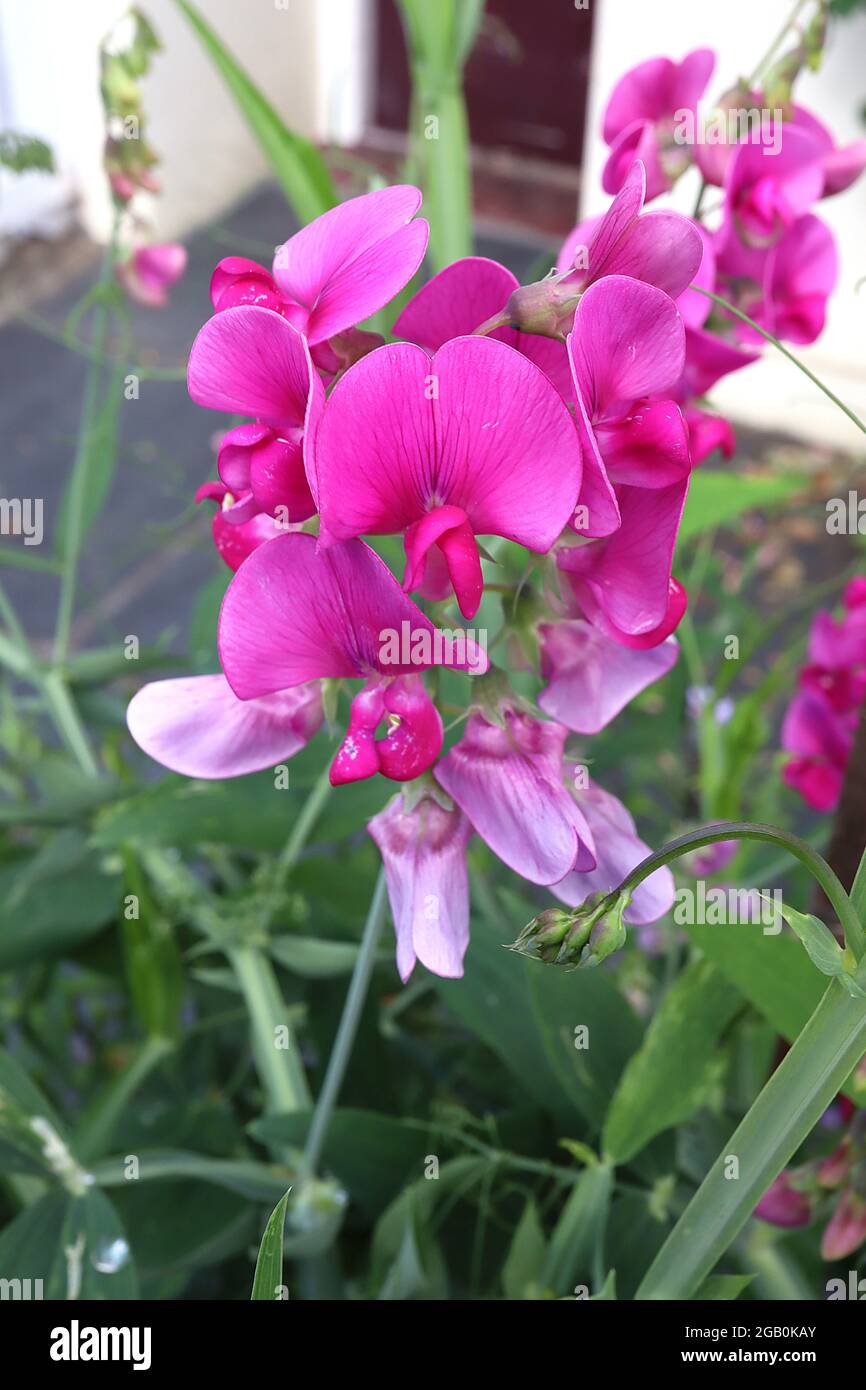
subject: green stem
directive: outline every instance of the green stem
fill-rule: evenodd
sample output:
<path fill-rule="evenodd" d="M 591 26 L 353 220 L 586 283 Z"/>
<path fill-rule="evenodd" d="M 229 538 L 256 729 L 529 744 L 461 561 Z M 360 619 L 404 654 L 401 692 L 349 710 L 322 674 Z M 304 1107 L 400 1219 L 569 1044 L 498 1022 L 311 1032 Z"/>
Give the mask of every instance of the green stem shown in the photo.
<path fill-rule="evenodd" d="M 724 822 L 682 835 L 649 856 L 634 868 L 615 892 L 632 891 L 651 873 L 694 849 L 731 839 L 745 839 L 771 843 L 785 849 L 806 867 L 823 890 L 844 930 L 846 943 L 858 961 L 866 954 L 866 934 L 843 886 L 832 868 L 809 844 L 790 833 L 769 825 L 739 822 Z"/>
<path fill-rule="evenodd" d="M 768 49 L 760 60 L 747 80 L 747 85 L 751 90 L 757 83 L 759 78 L 774 56 L 790 29 L 794 24 L 800 12 L 804 7 L 806 0 L 796 0 L 793 9 L 782 27 L 776 35 Z"/>
<path fill-rule="evenodd" d="M 640 1300 L 687 1300 L 701 1284 L 747 1222 L 758 1201 L 810 1133 L 866 1051 L 866 1009 L 862 1000 L 850 998 L 835 982 L 830 985 L 819 1006 L 734 1133 L 655 1258 L 634 1297 Z"/>
<path fill-rule="evenodd" d="M 304 1151 L 304 1166 L 309 1175 L 314 1174 L 319 1163 L 330 1120 L 347 1068 L 376 959 L 378 942 L 385 921 L 387 905 L 387 886 L 383 868 L 379 874 L 365 923 L 360 949 L 354 968 L 340 1022 L 321 1091 L 317 1100 Z"/>
<path fill-rule="evenodd" d="M 77 1129 L 73 1147 L 79 1159 L 86 1164 L 107 1149 L 116 1123 L 136 1092 L 155 1068 L 173 1051 L 173 1045 L 168 1039 L 152 1036 L 145 1040 L 128 1066 L 111 1083 L 94 1108 L 86 1114 Z"/>
<path fill-rule="evenodd" d="M 54 658 L 57 665 L 63 664 L 67 654 L 75 601 L 78 565 L 84 534 L 84 509 L 89 484 L 90 462 L 103 368 L 99 359 L 104 357 L 108 331 L 109 308 L 102 300 L 96 302 L 93 319 L 92 358 L 88 365 L 82 402 L 76 450 L 70 482 L 63 540 L 61 584 L 55 633 Z M 106 288 L 112 283 L 117 250 L 118 218 L 116 213 L 111 239 L 104 256 L 99 285 Z"/>
<path fill-rule="evenodd" d="M 267 930 L 275 915 L 283 888 L 305 845 L 331 790 L 329 774 L 330 769 L 326 766 L 313 786 L 306 800 L 277 861 L 273 889 L 263 915 L 263 928 Z"/>
<path fill-rule="evenodd" d="M 59 671 L 51 670 L 44 675 L 41 682 L 47 705 L 57 729 L 67 748 L 87 776 L 97 778 L 101 774 L 89 742 L 88 737 L 74 701 Z"/>
<path fill-rule="evenodd" d="M 775 336 L 768 332 L 747 315 L 722 297 L 699 286 L 692 284 L 690 288 L 705 296 L 741 321 L 748 325 L 767 341 L 773 345 L 803 373 L 852 421 L 861 432 L 866 433 L 866 424 L 807 367 L 798 357 L 787 349 Z"/>
<path fill-rule="evenodd" d="M 266 1093 L 266 1113 L 282 1113 L 308 1109 L 311 1103 L 311 1097 L 302 1063 L 272 964 L 263 951 L 252 945 L 227 947 L 227 955 L 243 994 L 251 1022 L 253 1049 L 260 1080 Z M 286 1030 L 278 1040 L 277 1029 Z M 286 1046 L 278 1045 L 284 1038 Z"/>

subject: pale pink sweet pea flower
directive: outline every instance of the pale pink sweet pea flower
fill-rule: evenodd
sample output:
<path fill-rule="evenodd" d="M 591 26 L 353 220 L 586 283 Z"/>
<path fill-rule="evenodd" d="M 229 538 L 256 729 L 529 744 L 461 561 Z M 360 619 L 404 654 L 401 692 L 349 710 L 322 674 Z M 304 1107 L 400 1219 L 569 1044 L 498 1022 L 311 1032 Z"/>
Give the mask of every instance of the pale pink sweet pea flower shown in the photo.
<path fill-rule="evenodd" d="M 314 367 L 306 340 L 283 317 L 267 308 L 241 304 L 212 317 L 202 328 L 193 343 L 188 364 L 188 393 L 197 404 L 219 411 L 256 416 L 255 424 L 241 426 L 225 434 L 219 452 L 218 465 L 222 481 L 235 496 L 249 494 L 246 508 L 227 519 L 245 521 L 256 511 L 277 514 L 283 523 L 299 522 L 315 513 L 316 506 L 306 465 L 311 440 L 324 403 L 324 387 Z"/>
<path fill-rule="evenodd" d="M 270 517 L 249 507 L 249 495 L 236 500 L 223 483 L 214 481 L 203 484 L 196 492 L 194 501 L 210 500 L 218 503 L 212 522 L 212 531 L 215 548 L 228 567 L 235 571 L 254 549 L 284 532 Z"/>
<path fill-rule="evenodd" d="M 321 724 L 323 715 L 320 683 L 312 682 L 256 700 L 239 700 L 222 674 L 164 680 L 147 684 L 138 691 L 127 708 L 127 723 L 133 739 L 144 752 L 168 769 L 193 778 L 218 779 L 239 776 L 287 761 L 309 741 Z"/>
<path fill-rule="evenodd" d="M 528 881 L 539 884 L 556 883 L 574 868 L 591 869 L 596 863 L 595 846 L 587 821 L 563 784 L 563 748 L 568 731 L 560 724 L 540 721 L 509 705 L 501 709 L 502 724 L 492 723 L 480 713 L 471 714 L 461 739 L 434 768 L 435 778 L 468 819 L 476 832 L 502 861 Z"/>
<path fill-rule="evenodd" d="M 585 871 L 575 870 L 551 887 L 551 893 L 570 907 L 579 907 L 593 892 L 609 893 L 619 886 L 632 870 L 651 853 L 650 847 L 638 836 L 633 818 L 621 802 L 594 782 L 585 787 L 577 787 L 574 776 L 576 765 L 566 762 L 565 767 L 566 782 L 592 833 L 597 861 L 595 868 Z M 636 925 L 645 925 L 658 920 L 669 912 L 674 902 L 675 886 L 671 871 L 664 865 L 643 880 L 635 890 L 623 915 L 625 920 Z"/>
<path fill-rule="evenodd" d="M 583 619 L 539 624 L 538 632 L 540 643 L 541 675 L 547 684 L 538 697 L 539 707 L 552 718 L 578 734 L 594 734 L 605 728 L 635 696 L 668 673 L 678 658 L 679 646 L 672 636 L 651 649 L 633 649 L 610 637 Z"/>
<path fill-rule="evenodd" d="M 486 655 L 468 641 L 464 649 L 438 639 L 433 625 L 405 594 L 382 560 L 358 539 L 322 551 L 313 536 L 291 532 L 255 550 L 237 572 L 228 589 L 220 613 L 218 640 L 221 667 L 240 700 L 258 699 L 316 679 L 363 678 L 365 686 L 353 699 L 350 726 L 331 769 L 333 783 L 357 780 L 379 772 L 397 781 L 419 776 L 436 759 L 442 743 L 441 721 L 417 673 L 438 664 L 478 672 L 487 668 Z M 391 727 L 381 740 L 374 739 L 378 723 L 388 715 Z"/>
<path fill-rule="evenodd" d="M 116 271 L 117 277 L 129 296 L 138 303 L 147 307 L 164 307 L 168 302 L 168 291 L 184 274 L 187 264 L 187 253 L 185 247 L 177 243 L 166 243 L 139 247 L 135 249 L 127 260 L 118 264 Z"/>
<path fill-rule="evenodd" d="M 404 588 L 408 591 L 423 585 L 429 552 L 435 547 L 441 552 L 462 613 L 471 619 L 482 598 L 483 581 L 476 534 L 497 534 L 542 554 L 551 548 L 574 510 L 581 479 L 580 446 L 572 417 L 552 383 L 532 362 L 505 344 L 481 336 L 452 339 L 431 358 L 424 350 L 407 342 L 381 348 L 356 363 L 335 387 L 322 416 L 315 444 L 323 546 L 365 534 L 403 533 L 407 560 Z"/>
<path fill-rule="evenodd" d="M 402 795 L 393 799 L 366 827 L 382 854 L 397 942 L 397 969 L 404 984 L 409 978 L 418 960 L 434 974 L 447 978 L 462 977 L 463 961 L 469 940 L 469 894 L 465 850 L 473 829 L 459 809 L 446 809 L 430 794 L 406 810 Z"/>
<path fill-rule="evenodd" d="M 603 136 L 611 151 L 601 178 L 605 191 L 615 193 L 621 186 L 634 159 L 640 158 L 647 168 L 647 197 L 651 199 L 668 190 L 687 166 L 690 158 L 690 148 L 675 138 L 676 122 L 689 113 L 693 115 L 712 74 L 716 57 L 710 49 L 691 50 L 679 64 L 666 57 L 650 59 L 629 70 L 620 78 L 611 95 L 603 116 Z"/>
<path fill-rule="evenodd" d="M 255 304 L 277 311 L 303 333 L 312 347 L 362 322 L 389 302 L 412 277 L 422 262 L 430 230 L 424 219 L 414 217 L 421 203 L 421 192 L 411 185 L 395 185 L 350 199 L 313 220 L 277 249 L 272 274 L 255 262 L 237 257 L 226 258 L 218 265 L 211 283 L 211 296 L 216 312 L 241 304 Z"/>
<path fill-rule="evenodd" d="M 581 297 L 567 344 L 571 363 L 584 465 L 583 483 L 578 501 L 581 514 L 573 520 L 574 529 L 591 537 L 609 536 L 619 527 L 620 515 L 614 484 L 659 489 L 674 483 L 686 486 L 690 468 L 688 431 L 677 403 L 665 395 L 673 391 L 682 377 L 685 358 L 685 334 L 680 314 L 672 299 L 661 290 L 623 275 L 609 275 L 592 285 Z"/>

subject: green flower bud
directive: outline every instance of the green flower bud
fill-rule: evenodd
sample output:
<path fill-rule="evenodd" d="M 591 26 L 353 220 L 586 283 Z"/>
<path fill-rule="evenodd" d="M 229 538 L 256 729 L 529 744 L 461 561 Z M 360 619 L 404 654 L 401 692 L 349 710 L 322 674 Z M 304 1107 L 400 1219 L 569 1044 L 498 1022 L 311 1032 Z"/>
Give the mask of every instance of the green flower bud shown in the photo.
<path fill-rule="evenodd" d="M 518 953 L 543 962 L 572 968 L 597 965 L 626 942 L 626 934 L 623 913 L 628 904 L 630 895 L 624 892 L 605 894 L 600 892 L 590 895 L 583 904 L 574 909 L 549 908 L 542 912 L 527 925 L 510 948 Z"/>

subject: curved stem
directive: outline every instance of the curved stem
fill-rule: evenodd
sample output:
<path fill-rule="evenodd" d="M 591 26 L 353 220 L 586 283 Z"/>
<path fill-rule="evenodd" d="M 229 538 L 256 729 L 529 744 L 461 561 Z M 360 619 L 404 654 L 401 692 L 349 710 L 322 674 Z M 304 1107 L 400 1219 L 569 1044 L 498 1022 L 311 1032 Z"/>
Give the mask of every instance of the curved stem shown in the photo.
<path fill-rule="evenodd" d="M 758 823 L 731 822 L 713 825 L 683 835 L 647 857 L 631 871 L 616 892 L 631 891 L 654 871 L 693 849 L 731 839 L 746 839 L 772 843 L 784 848 L 807 868 L 823 890 L 844 930 L 846 943 L 858 961 L 866 951 L 866 934 L 843 886 L 832 868 L 809 844 L 790 833 L 772 826 Z"/>
<path fill-rule="evenodd" d="M 817 386 L 862 432 L 866 435 L 866 424 L 807 367 L 796 355 L 791 352 L 773 335 L 764 329 L 751 318 L 722 297 L 693 283 L 689 288 L 703 295 L 749 326 L 767 341 L 771 343 Z"/>
<path fill-rule="evenodd" d="M 304 1151 L 304 1166 L 308 1175 L 314 1174 L 320 1160 L 330 1120 L 347 1068 L 375 962 L 378 942 L 386 916 L 387 888 L 384 869 L 380 869 L 365 924 L 360 948 L 351 979 L 338 1030 L 321 1090 L 317 1100 Z"/>

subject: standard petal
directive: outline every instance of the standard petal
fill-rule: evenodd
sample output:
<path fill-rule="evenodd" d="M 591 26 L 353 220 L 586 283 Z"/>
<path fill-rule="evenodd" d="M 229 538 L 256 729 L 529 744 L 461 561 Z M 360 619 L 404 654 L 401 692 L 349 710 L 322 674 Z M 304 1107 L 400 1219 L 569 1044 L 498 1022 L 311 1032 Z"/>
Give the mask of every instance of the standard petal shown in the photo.
<path fill-rule="evenodd" d="M 603 274 L 628 276 L 654 286 L 675 299 L 692 283 L 701 264 L 703 251 L 700 233 L 686 217 L 674 212 L 650 211 L 637 218 L 611 249 L 604 266 Z M 599 273 L 593 272 L 592 279 L 599 279 Z M 590 267 L 594 271 L 591 258 Z"/>
<path fill-rule="evenodd" d="M 620 275 L 607 277 L 591 286 L 582 297 L 575 315 L 572 351 L 575 375 L 591 418 L 597 420 L 609 412 L 617 414 L 623 405 L 649 395 L 666 394 L 681 378 L 685 357 L 685 337 L 681 316 L 669 296 L 654 287 Z"/>
<path fill-rule="evenodd" d="M 605 728 L 635 696 L 665 675 L 674 665 L 678 656 L 678 644 L 672 636 L 650 650 L 633 650 L 620 644 L 583 619 L 539 625 L 541 644 L 541 675 L 547 683 L 538 698 L 539 707 L 549 716 L 577 733 L 594 734 Z"/>
<path fill-rule="evenodd" d="M 293 756 L 316 733 L 323 716 L 320 685 L 314 683 L 257 700 L 240 701 L 222 674 L 150 682 L 135 694 L 127 710 L 127 722 L 131 735 L 140 748 L 161 765 L 189 777 L 211 779 L 233 777 L 270 767 Z"/>
<path fill-rule="evenodd" d="M 452 338 L 471 334 L 487 320 L 503 309 L 519 282 L 512 273 L 496 261 L 481 257 L 466 257 L 455 262 L 436 274 L 413 296 L 394 323 L 393 336 L 419 345 L 432 354 Z"/>
<path fill-rule="evenodd" d="M 193 343 L 188 364 L 188 387 L 191 398 L 199 405 L 226 412 L 253 415 L 277 429 L 303 426 L 312 383 L 313 371 L 307 343 L 277 312 L 259 307 L 243 305 L 220 312 L 205 323 Z"/>

